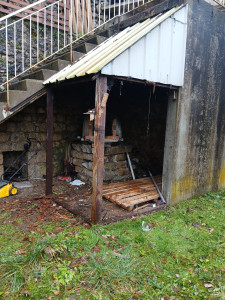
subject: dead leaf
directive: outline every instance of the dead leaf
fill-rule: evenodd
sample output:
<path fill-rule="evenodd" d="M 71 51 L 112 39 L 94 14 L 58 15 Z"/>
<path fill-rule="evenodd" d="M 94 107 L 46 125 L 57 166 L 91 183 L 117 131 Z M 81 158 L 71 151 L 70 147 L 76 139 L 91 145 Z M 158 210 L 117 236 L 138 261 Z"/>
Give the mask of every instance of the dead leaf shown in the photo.
<path fill-rule="evenodd" d="M 197 222 L 195 222 L 191 224 L 193 225 L 193 226 L 197 228 L 201 228 L 200 224 Z"/>
<path fill-rule="evenodd" d="M 212 234 L 212 233 L 214 230 L 214 228 L 210 228 L 210 233 L 208 234 Z"/>
<path fill-rule="evenodd" d="M 16 251 L 15 254 L 19 254 L 20 255 L 28 253 L 26 252 L 28 251 L 24 249 L 20 249 Z"/>
<path fill-rule="evenodd" d="M 60 291 L 53 291 L 54 295 L 59 295 L 60 293 Z"/>

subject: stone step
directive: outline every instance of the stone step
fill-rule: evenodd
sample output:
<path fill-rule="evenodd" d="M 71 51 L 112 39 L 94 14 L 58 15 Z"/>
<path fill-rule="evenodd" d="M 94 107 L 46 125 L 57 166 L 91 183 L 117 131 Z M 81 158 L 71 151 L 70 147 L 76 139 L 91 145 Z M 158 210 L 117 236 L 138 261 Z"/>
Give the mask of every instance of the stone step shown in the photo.
<path fill-rule="evenodd" d="M 97 46 L 98 45 L 99 45 L 107 39 L 107 37 L 102 36 L 98 35 L 88 40 L 89 43 L 94 44 Z"/>
<path fill-rule="evenodd" d="M 42 80 L 30 79 L 25 79 L 11 85 L 9 86 L 10 90 L 17 90 L 28 91 L 32 91 L 34 93 L 38 91 L 39 90 L 44 87 L 42 83 L 43 82 Z"/>
<path fill-rule="evenodd" d="M 77 60 L 85 54 L 86 53 L 75 51 L 73 51 L 73 62 Z M 70 53 L 65 53 L 67 54 L 64 54 L 61 58 L 68 61 L 68 62 L 67 66 L 69 64 L 70 58 Z"/>
<path fill-rule="evenodd" d="M 90 42 L 85 42 L 85 43 L 76 47 L 74 47 L 74 50 L 79 52 L 86 53 L 87 53 L 93 49 L 97 46 L 97 44 L 89 43 Z"/>
<path fill-rule="evenodd" d="M 13 107 L 23 101 L 27 98 L 34 94 L 32 91 L 13 90 L 12 90 L 9 90 L 9 93 L 10 107 Z M 0 93 L 0 102 L 4 102 L 5 106 L 7 102 L 7 91 Z"/>
<path fill-rule="evenodd" d="M 62 59 L 58 59 L 54 61 L 45 65 L 44 68 L 46 69 L 59 71 L 63 69 L 67 66 L 68 66 L 69 62 L 69 60 Z"/>
<path fill-rule="evenodd" d="M 55 70 L 43 69 L 41 69 L 37 71 L 29 74 L 21 78 L 24 79 L 31 79 L 42 80 L 42 81 L 46 80 L 52 76 L 53 75 L 57 73 L 57 71 Z"/>
<path fill-rule="evenodd" d="M 115 34 L 116 32 L 116 31 L 112 29 L 108 29 L 104 31 L 98 33 L 98 36 L 102 36 L 103 37 L 108 38 Z"/>

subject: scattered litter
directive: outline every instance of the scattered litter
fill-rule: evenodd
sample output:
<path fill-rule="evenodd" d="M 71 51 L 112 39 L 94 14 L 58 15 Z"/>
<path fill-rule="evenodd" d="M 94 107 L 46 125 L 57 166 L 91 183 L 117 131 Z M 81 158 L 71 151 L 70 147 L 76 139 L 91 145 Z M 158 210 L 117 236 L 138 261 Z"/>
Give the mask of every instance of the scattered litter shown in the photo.
<path fill-rule="evenodd" d="M 85 183 L 77 179 L 69 183 L 72 185 L 77 186 L 85 185 Z"/>
<path fill-rule="evenodd" d="M 160 205 L 164 204 L 163 200 L 159 199 L 157 203 L 159 205 Z"/>
<path fill-rule="evenodd" d="M 57 179 L 58 180 L 62 181 L 71 182 L 71 177 L 69 176 L 58 176 Z"/>
<path fill-rule="evenodd" d="M 204 286 L 206 288 L 212 288 L 213 286 L 213 284 L 209 283 L 205 283 Z"/>
<path fill-rule="evenodd" d="M 156 203 L 150 203 L 150 205 L 153 209 L 154 208 L 156 207 Z"/>
<path fill-rule="evenodd" d="M 218 195 L 217 194 L 216 198 L 219 199 L 222 197 Z"/>
<path fill-rule="evenodd" d="M 153 229 L 152 227 L 151 229 L 151 225 L 146 223 L 145 221 L 142 221 L 142 230 L 145 231 L 152 231 Z"/>
<path fill-rule="evenodd" d="M 55 203 L 51 206 L 55 207 L 57 205 Z"/>

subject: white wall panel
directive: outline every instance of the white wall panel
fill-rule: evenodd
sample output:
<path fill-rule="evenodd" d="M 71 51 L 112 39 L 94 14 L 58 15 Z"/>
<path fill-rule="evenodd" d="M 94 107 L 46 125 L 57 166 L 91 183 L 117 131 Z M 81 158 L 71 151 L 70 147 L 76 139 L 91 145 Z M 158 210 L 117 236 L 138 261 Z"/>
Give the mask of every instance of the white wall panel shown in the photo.
<path fill-rule="evenodd" d="M 183 84 L 185 59 L 186 39 L 187 31 L 187 5 L 172 15 L 130 47 L 101 69 L 101 73 L 107 75 L 122 76 L 151 81 L 165 84 L 169 84 L 177 86 L 182 86 Z"/>

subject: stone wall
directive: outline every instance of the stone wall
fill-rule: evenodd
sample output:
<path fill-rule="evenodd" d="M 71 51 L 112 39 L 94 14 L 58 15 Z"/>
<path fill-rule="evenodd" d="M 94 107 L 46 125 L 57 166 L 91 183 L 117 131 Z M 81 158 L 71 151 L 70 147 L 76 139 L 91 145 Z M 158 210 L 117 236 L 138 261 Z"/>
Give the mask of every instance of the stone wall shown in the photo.
<path fill-rule="evenodd" d="M 123 181 L 131 179 L 131 173 L 128 165 L 126 156 L 126 152 L 131 152 L 131 147 L 123 144 L 123 143 L 119 144 L 105 143 L 104 171 L 104 182 L 112 182 Z M 71 157 L 73 163 L 75 167 L 75 171 L 79 174 L 76 175 L 82 180 L 86 182 L 92 182 L 93 174 L 93 144 L 85 143 L 76 143 L 72 144 Z"/>
<path fill-rule="evenodd" d="M 23 151 L 27 136 L 37 138 L 42 143 L 42 151 L 28 163 L 28 178 L 42 178 L 46 173 L 46 98 L 42 97 L 41 99 L 30 105 L 23 110 L 0 125 L 0 173 L 3 173 L 3 152 L 8 151 Z M 60 175 L 64 170 L 64 160 L 67 147 L 70 142 L 76 139 L 76 136 L 80 134 L 82 129 L 83 108 L 81 102 L 69 102 L 65 98 L 62 105 L 60 93 L 59 96 L 54 103 L 54 134 L 53 138 L 54 142 L 53 149 L 53 153 L 54 175 Z M 34 149 L 32 147 L 29 154 L 32 154 Z"/>

